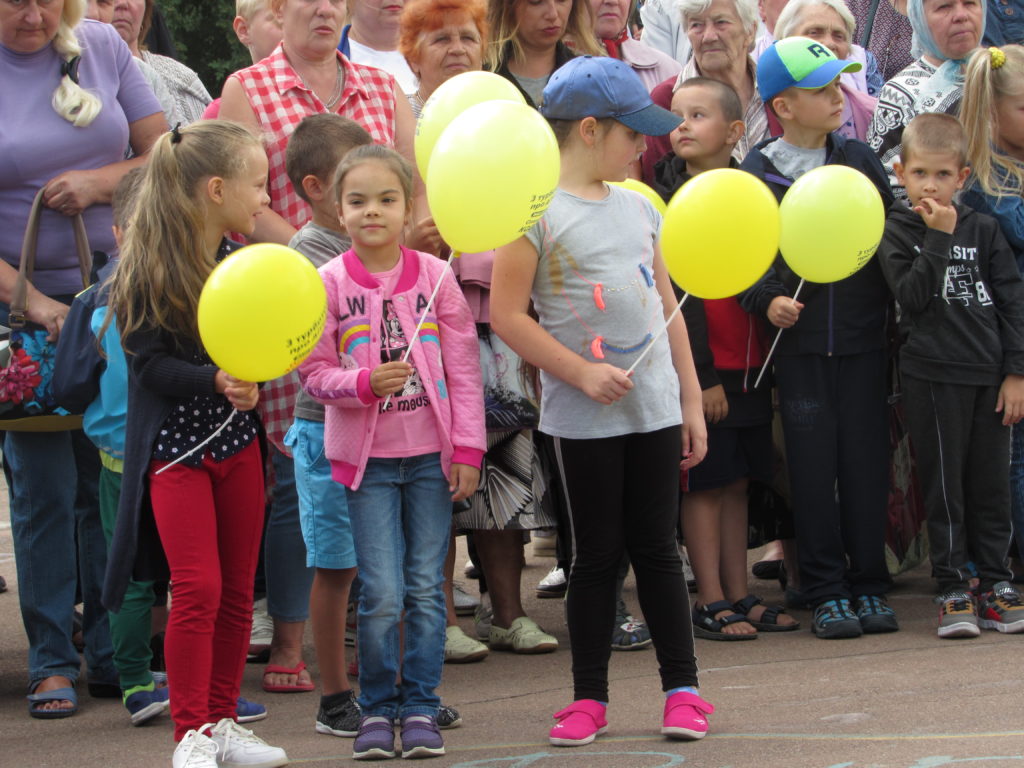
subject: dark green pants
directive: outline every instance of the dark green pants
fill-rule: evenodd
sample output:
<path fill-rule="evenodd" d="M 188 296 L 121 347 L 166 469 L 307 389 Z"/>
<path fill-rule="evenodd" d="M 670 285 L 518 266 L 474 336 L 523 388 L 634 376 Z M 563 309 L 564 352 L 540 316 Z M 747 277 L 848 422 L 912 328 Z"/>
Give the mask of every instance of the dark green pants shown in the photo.
<path fill-rule="evenodd" d="M 154 602 L 153 581 L 140 582 L 132 580 L 128 584 L 121 610 L 117 613 L 109 612 L 110 631 L 114 650 L 114 662 L 120 677 L 120 684 L 123 690 L 150 684 L 153 680 L 150 668 L 152 653 L 150 644 L 151 636 L 151 612 Z M 99 482 L 99 501 L 103 530 L 109 552 L 117 515 L 122 475 L 103 466 L 101 470 Z"/>

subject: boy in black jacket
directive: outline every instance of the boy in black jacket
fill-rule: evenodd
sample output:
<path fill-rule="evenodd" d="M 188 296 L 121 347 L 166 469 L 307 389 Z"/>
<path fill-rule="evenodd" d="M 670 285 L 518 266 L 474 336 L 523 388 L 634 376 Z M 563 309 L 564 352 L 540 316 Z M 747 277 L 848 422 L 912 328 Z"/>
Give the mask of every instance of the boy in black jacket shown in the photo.
<path fill-rule="evenodd" d="M 884 547 L 888 478 L 885 328 L 889 293 L 876 259 L 845 280 L 825 285 L 806 284 L 799 303 L 791 298 L 800 280 L 779 257 L 767 275 L 740 298 L 745 309 L 765 317 L 775 326 L 784 329 L 775 357 L 775 373 L 789 469 L 801 586 L 806 600 L 815 608 L 812 629 L 819 638 L 846 638 L 899 629 L 895 615 L 884 599 L 890 583 Z M 757 72 L 758 91 L 784 127 L 783 136 L 758 144 L 740 166 L 765 181 L 780 200 L 798 176 L 824 164 L 843 164 L 859 170 L 875 183 L 887 206 L 893 200 L 884 169 L 868 145 L 833 134 L 842 122 L 843 97 L 839 87 L 839 73 L 860 69 L 859 64 L 839 60 L 823 46 L 807 38 L 795 37 L 776 42 L 760 56 Z"/>
<path fill-rule="evenodd" d="M 901 328 L 907 337 L 899 355 L 907 417 L 925 495 L 932 571 L 940 586 L 938 637 L 977 637 L 980 626 L 1005 632 L 1024 632 L 1024 604 L 1010 581 L 1007 559 L 1011 533 L 1008 467 L 1010 428 L 1024 416 L 1024 287 L 1013 254 L 994 219 L 951 202 L 970 173 L 965 164 L 967 140 L 958 120 L 945 114 L 923 114 L 914 118 L 903 133 L 902 160 L 893 166 L 899 182 L 906 187 L 909 205 L 899 200 L 889 210 L 883 241 L 878 253 L 885 276 L 902 309 Z M 979 577 L 977 607 L 970 587 L 972 561 Z"/>

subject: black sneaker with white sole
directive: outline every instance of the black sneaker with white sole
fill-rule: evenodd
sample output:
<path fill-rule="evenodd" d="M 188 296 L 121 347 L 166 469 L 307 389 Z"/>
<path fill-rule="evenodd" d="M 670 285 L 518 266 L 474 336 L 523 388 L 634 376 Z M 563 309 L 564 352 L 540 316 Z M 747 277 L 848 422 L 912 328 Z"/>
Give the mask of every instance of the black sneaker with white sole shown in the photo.
<path fill-rule="evenodd" d="M 317 733 L 341 737 L 352 738 L 357 736 L 361 719 L 361 711 L 352 689 L 321 697 L 315 728 Z"/>

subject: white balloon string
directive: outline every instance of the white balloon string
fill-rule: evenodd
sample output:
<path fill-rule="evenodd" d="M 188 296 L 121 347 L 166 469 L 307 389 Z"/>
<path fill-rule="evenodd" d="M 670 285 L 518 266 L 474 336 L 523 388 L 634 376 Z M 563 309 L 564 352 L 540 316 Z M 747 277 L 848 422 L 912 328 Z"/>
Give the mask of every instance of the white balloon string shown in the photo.
<path fill-rule="evenodd" d="M 657 334 L 645 348 L 640 355 L 626 371 L 627 376 L 632 374 L 635 369 L 653 347 L 654 345 L 667 330 L 671 323 L 679 312 L 689 296 L 688 292 L 684 294 L 682 298 Z"/>
<path fill-rule="evenodd" d="M 156 471 L 154 474 L 158 475 L 187 458 L 208 444 L 227 427 L 237 412 L 237 410 L 233 408 L 229 415 L 219 427 L 203 441 L 192 448 L 187 452 L 168 464 Z"/>
<path fill-rule="evenodd" d="M 401 362 L 407 362 L 411 354 L 412 347 L 416 340 L 436 297 L 445 275 L 450 268 L 452 261 L 459 255 L 458 252 L 453 250 L 447 260 L 445 267 L 433 289 L 432 293 L 425 308 L 409 341 L 405 352 L 401 358 Z M 392 396 L 390 393 L 385 399 L 383 405 L 383 409 L 386 410 Z"/>
<path fill-rule="evenodd" d="M 760 372 L 754 384 L 754 390 L 758 387 L 770 363 L 773 354 L 778 344 L 784 328 L 779 328 Z M 791 300 L 795 303 L 805 282 L 802 277 Z"/>

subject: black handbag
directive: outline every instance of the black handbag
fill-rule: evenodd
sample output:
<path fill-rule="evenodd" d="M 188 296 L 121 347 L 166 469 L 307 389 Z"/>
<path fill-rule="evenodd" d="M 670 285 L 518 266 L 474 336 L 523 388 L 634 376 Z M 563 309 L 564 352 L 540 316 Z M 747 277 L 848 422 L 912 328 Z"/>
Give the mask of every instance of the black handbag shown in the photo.
<path fill-rule="evenodd" d="M 52 391 L 53 371 L 57 342 L 48 341 L 46 328 L 26 320 L 28 285 L 34 272 L 43 194 L 41 189 L 35 197 L 26 226 L 18 274 L 11 302 L 6 341 L 0 336 L 0 431 L 52 432 L 81 429 L 82 415 L 70 415 L 56 404 Z M 88 283 L 91 257 L 85 226 L 80 214 L 71 220 L 84 289 Z"/>

